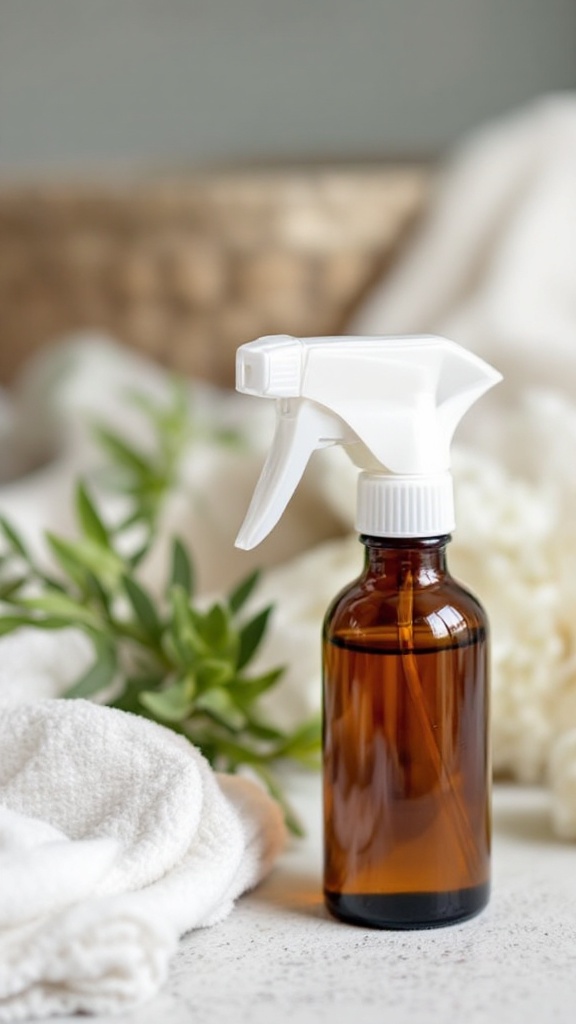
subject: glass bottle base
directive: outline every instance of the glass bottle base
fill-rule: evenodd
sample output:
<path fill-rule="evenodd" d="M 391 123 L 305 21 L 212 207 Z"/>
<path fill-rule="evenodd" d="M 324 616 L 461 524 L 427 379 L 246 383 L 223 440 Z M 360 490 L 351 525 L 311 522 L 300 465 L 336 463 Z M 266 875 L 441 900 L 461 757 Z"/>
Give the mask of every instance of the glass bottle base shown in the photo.
<path fill-rule="evenodd" d="M 372 928 L 395 930 L 427 929 L 458 923 L 476 915 L 487 905 L 490 892 L 489 882 L 475 887 L 451 891 L 395 894 L 360 894 L 336 893 L 325 890 L 324 896 L 327 908 L 334 916 L 347 923 Z"/>

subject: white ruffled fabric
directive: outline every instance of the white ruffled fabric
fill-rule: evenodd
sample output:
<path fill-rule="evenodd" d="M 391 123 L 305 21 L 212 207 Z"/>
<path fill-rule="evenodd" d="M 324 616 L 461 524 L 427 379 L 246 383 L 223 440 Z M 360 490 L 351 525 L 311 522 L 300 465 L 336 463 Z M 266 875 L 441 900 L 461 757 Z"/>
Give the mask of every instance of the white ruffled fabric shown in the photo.
<path fill-rule="evenodd" d="M 191 929 L 214 924 L 226 917 L 238 895 L 257 884 L 270 868 L 284 843 L 285 833 L 280 809 L 256 784 L 240 777 L 215 776 L 203 757 L 185 739 L 145 719 L 85 701 L 41 700 L 32 703 L 0 704 L 0 1020 L 13 1021 L 62 1013 L 116 1013 L 130 1008 L 153 996 L 164 982 L 179 936 Z"/>

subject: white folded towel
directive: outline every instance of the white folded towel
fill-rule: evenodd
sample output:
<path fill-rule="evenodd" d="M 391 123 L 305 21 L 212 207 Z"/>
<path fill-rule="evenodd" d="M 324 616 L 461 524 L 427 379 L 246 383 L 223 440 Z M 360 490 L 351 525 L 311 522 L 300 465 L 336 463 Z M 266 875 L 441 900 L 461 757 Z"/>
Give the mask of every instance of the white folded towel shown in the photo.
<path fill-rule="evenodd" d="M 23 704 L 2 703 L 0 711 L 0 1020 L 8 1021 L 73 1012 L 110 1013 L 125 1010 L 153 995 L 163 982 L 179 936 L 192 928 L 215 924 L 228 914 L 237 896 L 257 883 L 270 868 L 286 837 L 279 807 L 254 783 L 240 777 L 215 776 L 203 757 L 187 740 L 145 719 L 84 701 L 42 700 Z"/>

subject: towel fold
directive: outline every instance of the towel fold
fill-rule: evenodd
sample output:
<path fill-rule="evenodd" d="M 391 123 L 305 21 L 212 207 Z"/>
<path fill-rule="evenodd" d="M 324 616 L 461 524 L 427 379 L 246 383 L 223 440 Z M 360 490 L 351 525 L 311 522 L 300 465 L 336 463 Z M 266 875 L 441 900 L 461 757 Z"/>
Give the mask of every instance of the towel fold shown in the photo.
<path fill-rule="evenodd" d="M 123 1011 L 152 996 L 163 982 L 179 936 L 192 928 L 215 924 L 227 915 L 237 897 L 264 877 L 284 843 L 284 828 L 279 808 L 255 783 L 240 777 L 216 776 L 200 753 L 187 740 L 145 719 L 84 701 L 44 700 L 17 705 L 4 703 L 0 709 L 0 1018 L 6 1021 L 74 1012 L 109 1013 Z"/>

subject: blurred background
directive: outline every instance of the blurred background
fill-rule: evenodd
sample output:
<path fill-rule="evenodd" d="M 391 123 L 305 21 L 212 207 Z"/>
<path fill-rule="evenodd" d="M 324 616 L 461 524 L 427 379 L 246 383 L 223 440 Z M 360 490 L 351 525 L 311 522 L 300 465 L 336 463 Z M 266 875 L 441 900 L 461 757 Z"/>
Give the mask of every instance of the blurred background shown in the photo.
<path fill-rule="evenodd" d="M 576 7 L 571 0 L 402 0 L 291 0 L 290 4 L 271 0 L 11 0 L 2 0 L 0 7 L 0 71 L 1 163 L 3 176 L 105 171 L 151 167 L 190 167 L 243 161 L 350 160 L 434 157 L 469 127 L 543 92 L 575 86 Z"/>
<path fill-rule="evenodd" d="M 0 381 L 7 382 L 38 347 L 77 328 L 101 328 L 163 363 L 220 383 L 231 384 L 234 348 L 254 335 L 278 331 L 313 334 L 341 330 L 373 282 L 382 277 L 426 200 L 430 169 L 457 139 L 480 123 L 545 93 L 569 89 L 576 85 L 576 7 L 571 0 L 403 0 L 292 0 L 291 4 L 257 0 L 0 0 Z"/>

